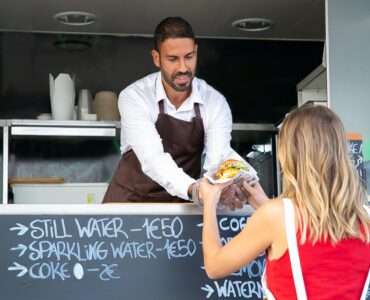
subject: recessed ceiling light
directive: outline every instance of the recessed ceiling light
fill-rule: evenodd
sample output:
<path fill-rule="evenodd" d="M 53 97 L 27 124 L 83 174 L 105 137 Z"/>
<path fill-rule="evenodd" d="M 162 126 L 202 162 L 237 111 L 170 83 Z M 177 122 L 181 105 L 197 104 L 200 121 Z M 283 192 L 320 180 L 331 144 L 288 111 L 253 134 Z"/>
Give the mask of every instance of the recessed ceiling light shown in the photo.
<path fill-rule="evenodd" d="M 74 11 L 71 11 L 67 12 L 63 12 L 55 14 L 54 17 L 57 21 L 63 24 L 69 25 L 80 26 L 92 24 L 96 19 L 96 15 L 95 15 L 91 13 Z"/>
<path fill-rule="evenodd" d="M 237 20 L 232 23 L 232 26 L 240 30 L 245 31 L 261 31 L 269 29 L 274 23 L 273 21 L 268 19 L 262 18 L 247 18 L 243 19 Z"/>
<path fill-rule="evenodd" d="M 60 49 L 64 50 L 68 50 L 79 51 L 84 50 L 92 46 L 91 45 L 88 41 L 79 40 L 75 39 L 66 39 L 64 40 L 59 40 L 54 43 L 55 46 Z"/>

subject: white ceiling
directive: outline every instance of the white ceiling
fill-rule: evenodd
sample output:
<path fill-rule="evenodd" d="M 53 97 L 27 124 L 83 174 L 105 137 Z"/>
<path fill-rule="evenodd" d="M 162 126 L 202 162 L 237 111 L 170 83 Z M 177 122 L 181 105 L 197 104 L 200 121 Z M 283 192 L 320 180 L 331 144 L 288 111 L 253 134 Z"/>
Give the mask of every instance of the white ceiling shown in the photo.
<path fill-rule="evenodd" d="M 325 40 L 325 0 L 186 0 L 104 0 L 0 0 L 0 31 L 21 31 L 79 33 L 151 36 L 158 22 L 168 16 L 181 16 L 189 21 L 198 37 L 227 38 L 276 39 L 299 40 Z M 94 24 L 83 26 L 72 26 L 60 24 L 53 17 L 56 13 L 64 11 L 85 11 L 95 14 L 98 18 Z M 258 17 L 272 19 L 275 23 L 271 30 L 260 32 L 246 32 L 235 29 L 230 25 L 235 20 L 250 17 Z"/>

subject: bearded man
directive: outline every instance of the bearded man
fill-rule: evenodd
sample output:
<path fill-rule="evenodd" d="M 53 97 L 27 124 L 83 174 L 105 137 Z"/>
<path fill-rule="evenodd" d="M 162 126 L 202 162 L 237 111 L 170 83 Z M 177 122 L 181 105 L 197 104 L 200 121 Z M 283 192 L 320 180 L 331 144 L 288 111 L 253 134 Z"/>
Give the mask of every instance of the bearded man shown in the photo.
<path fill-rule="evenodd" d="M 195 77 L 198 48 L 192 28 L 188 22 L 179 17 L 168 17 L 159 23 L 154 32 L 154 49 L 151 54 L 155 65 L 160 71 L 147 76 L 130 85 L 121 92 L 119 98 L 119 109 L 121 116 L 121 149 L 122 157 L 104 198 L 104 202 L 187 202 L 192 201 L 199 204 L 198 192 L 201 169 L 202 154 L 205 154 L 203 169 L 207 169 L 218 164 L 227 158 L 242 159 L 230 146 L 232 123 L 231 111 L 225 97 L 204 81 Z M 232 185 L 222 193 L 221 202 L 233 208 L 242 206 L 236 186 Z"/>

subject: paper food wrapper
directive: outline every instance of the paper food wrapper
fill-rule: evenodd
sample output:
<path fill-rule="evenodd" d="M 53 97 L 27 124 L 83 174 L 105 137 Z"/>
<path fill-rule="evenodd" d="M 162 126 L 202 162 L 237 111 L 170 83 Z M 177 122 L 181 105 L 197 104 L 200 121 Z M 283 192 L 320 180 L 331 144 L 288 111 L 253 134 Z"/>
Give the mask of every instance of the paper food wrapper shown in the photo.
<path fill-rule="evenodd" d="M 215 178 L 215 174 L 216 174 L 219 167 L 218 167 L 221 163 L 219 164 L 215 167 L 209 169 L 204 175 L 209 181 L 210 183 L 215 184 L 220 184 L 232 181 L 235 183 L 239 183 L 243 179 L 247 181 L 251 185 L 259 181 L 259 179 L 255 170 L 250 164 L 243 160 L 242 160 L 245 164 L 246 165 L 248 170 L 247 171 L 243 170 L 239 170 L 239 171 L 234 177 L 230 178 L 220 179 L 216 180 Z"/>

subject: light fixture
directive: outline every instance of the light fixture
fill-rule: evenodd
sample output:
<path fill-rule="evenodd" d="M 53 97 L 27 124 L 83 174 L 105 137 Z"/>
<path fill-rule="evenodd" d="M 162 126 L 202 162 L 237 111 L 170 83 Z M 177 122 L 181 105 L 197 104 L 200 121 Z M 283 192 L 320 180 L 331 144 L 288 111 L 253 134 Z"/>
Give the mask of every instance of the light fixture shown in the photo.
<path fill-rule="evenodd" d="M 81 51 L 91 47 L 91 43 L 90 43 L 87 41 L 75 39 L 71 38 L 72 39 L 59 40 L 55 42 L 54 43 L 55 46 L 60 49 L 64 50 Z"/>
<path fill-rule="evenodd" d="M 53 44 L 59 49 L 63 50 L 80 51 L 85 50 L 91 47 L 96 44 L 99 40 L 99 37 L 95 35 L 86 35 L 66 34 L 60 34 L 56 36 L 56 39 Z"/>
<path fill-rule="evenodd" d="M 91 13 L 75 11 L 66 11 L 68 12 L 63 12 L 55 14 L 54 17 L 57 21 L 63 24 L 77 26 L 81 26 L 88 25 L 94 23 L 96 19 L 96 15 L 95 15 Z"/>
<path fill-rule="evenodd" d="M 274 22 L 271 20 L 263 18 L 246 18 L 238 20 L 237 20 L 232 23 L 232 26 L 240 30 L 245 31 L 249 31 L 253 32 L 258 31 L 262 31 L 270 29 Z"/>

